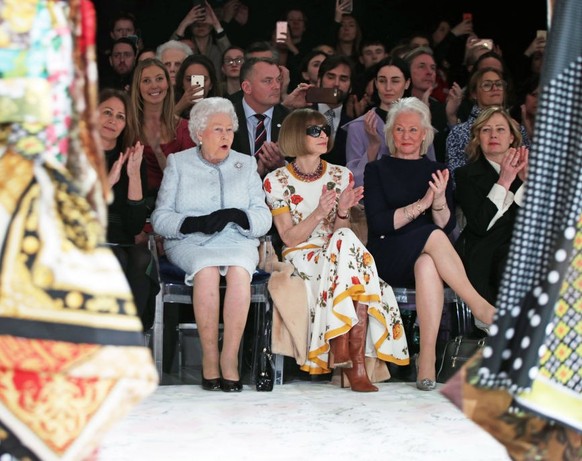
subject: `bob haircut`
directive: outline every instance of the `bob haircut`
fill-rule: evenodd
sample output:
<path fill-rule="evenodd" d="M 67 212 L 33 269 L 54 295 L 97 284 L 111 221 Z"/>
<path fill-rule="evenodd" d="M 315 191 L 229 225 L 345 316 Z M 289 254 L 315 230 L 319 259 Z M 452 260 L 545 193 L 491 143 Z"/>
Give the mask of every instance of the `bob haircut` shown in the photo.
<path fill-rule="evenodd" d="M 190 113 L 190 117 L 188 125 L 190 135 L 195 142 L 198 140 L 198 134 L 206 129 L 210 117 L 217 114 L 225 114 L 230 117 L 233 125 L 233 129 L 236 133 L 238 129 L 238 119 L 233 105 L 230 100 L 220 97 L 209 97 L 211 98 L 206 98 L 195 104 Z"/>
<path fill-rule="evenodd" d="M 282 124 L 278 139 L 279 146 L 284 155 L 288 157 L 300 157 L 307 154 L 307 146 L 306 139 L 307 135 L 305 131 L 308 126 L 315 125 L 327 125 L 327 120 L 324 115 L 317 111 L 312 109 L 305 108 L 295 110 L 286 116 Z M 328 136 L 327 153 L 333 148 L 333 139 Z"/>
<path fill-rule="evenodd" d="M 499 106 L 493 106 L 483 109 L 475 120 L 471 128 L 471 138 L 466 148 L 466 151 L 468 155 L 469 162 L 473 162 L 480 158 L 483 154 L 484 156 L 480 143 L 479 134 L 484 125 L 490 120 L 493 115 L 498 114 L 502 115 L 508 123 L 510 132 L 513 135 L 514 139 L 510 146 L 515 148 L 520 146 L 522 143 L 522 136 L 519 125 L 503 107 Z"/>
<path fill-rule="evenodd" d="M 103 88 L 100 92 L 98 98 L 98 103 L 99 105 L 110 99 L 115 98 L 122 102 L 125 110 L 126 124 L 117 140 L 117 148 L 123 150 L 131 144 L 131 140 L 128 139 L 129 133 L 128 127 L 130 123 L 131 110 L 129 94 L 127 92 L 114 88 Z"/>
<path fill-rule="evenodd" d="M 414 113 L 419 115 L 421 122 L 421 129 L 425 130 L 425 138 L 421 145 L 420 151 L 420 155 L 423 156 L 427 153 L 429 146 L 433 143 L 434 137 L 434 129 L 431 124 L 431 116 L 429 107 L 419 99 L 415 97 L 406 97 L 398 100 L 392 103 L 387 115 L 384 131 L 387 146 L 392 153 L 397 152 L 392 133 L 397 116 L 404 113 Z"/>
<path fill-rule="evenodd" d="M 507 103 L 507 82 L 502 71 L 498 69 L 491 67 L 485 67 L 478 70 L 471 76 L 468 86 L 468 95 L 476 101 L 478 92 L 479 86 L 483 80 L 484 74 L 488 72 L 493 72 L 497 74 L 500 80 L 502 80 L 505 84 L 503 96 L 503 103 L 505 107 Z"/>

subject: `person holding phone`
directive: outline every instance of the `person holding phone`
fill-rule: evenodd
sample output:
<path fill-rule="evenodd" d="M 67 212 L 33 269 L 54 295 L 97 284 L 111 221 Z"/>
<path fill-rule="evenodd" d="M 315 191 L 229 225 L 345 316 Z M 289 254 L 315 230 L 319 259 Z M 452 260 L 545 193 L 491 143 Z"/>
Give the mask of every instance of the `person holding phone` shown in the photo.
<path fill-rule="evenodd" d="M 331 163 L 344 166 L 346 165 L 346 155 L 345 151 L 346 141 L 346 131 L 338 129 L 353 119 L 348 114 L 347 109 L 346 100 L 351 91 L 352 85 L 352 77 L 354 73 L 354 65 L 352 60 L 346 56 L 338 55 L 334 55 L 326 58 L 321 64 L 318 73 L 318 80 L 317 87 L 322 90 L 327 90 L 327 92 L 320 92 L 325 95 L 324 99 L 313 103 L 312 108 L 324 114 L 332 130 L 330 135 L 334 141 L 332 149 L 324 155 L 324 159 Z M 340 94 L 339 98 L 333 97 L 334 94 Z"/>
<path fill-rule="evenodd" d="M 324 115 L 312 109 L 297 109 L 287 116 L 282 125 L 279 141 L 281 150 L 294 161 L 267 174 L 263 182 L 267 203 L 272 212 L 274 224 L 283 242 L 283 260 L 291 264 L 304 282 L 310 300 L 306 308 L 310 319 L 307 360 L 299 365 L 301 370 L 314 375 L 331 373 L 333 367 L 341 368 L 348 378 L 352 391 L 373 392 L 378 390 L 368 375 L 364 362 L 366 358 L 378 358 L 386 371 L 385 362 L 408 364 L 408 349 L 398 306 L 391 288 L 379 278 L 374 260 L 366 248 L 350 228 L 350 209 L 362 199 L 363 188 L 354 186 L 352 173 L 345 167 L 327 162 L 321 158 L 332 146 L 331 129 Z"/>
<path fill-rule="evenodd" d="M 222 58 L 223 53 L 231 44 L 222 25 L 218 19 L 211 5 L 206 1 L 200 1 L 196 0 L 193 6 L 184 17 L 170 38 L 177 40 L 188 40 L 194 54 L 200 54 L 209 58 L 213 64 L 219 79 L 222 78 L 221 72 Z"/>
<path fill-rule="evenodd" d="M 175 96 L 175 113 L 185 119 L 189 119 L 192 107 L 198 102 L 207 97 L 221 96 L 218 81 L 214 67 L 211 61 L 206 57 L 202 55 L 191 55 L 184 60 L 176 75 Z"/>

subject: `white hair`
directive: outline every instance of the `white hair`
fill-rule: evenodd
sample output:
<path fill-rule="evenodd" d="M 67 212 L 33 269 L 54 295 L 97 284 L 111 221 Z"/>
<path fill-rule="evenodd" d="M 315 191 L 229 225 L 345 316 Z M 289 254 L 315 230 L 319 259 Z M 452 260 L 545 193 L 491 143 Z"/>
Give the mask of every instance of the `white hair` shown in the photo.
<path fill-rule="evenodd" d="M 189 46 L 182 42 L 175 40 L 170 40 L 163 43 L 157 47 L 156 52 L 156 58 L 162 61 L 162 56 L 165 51 L 171 49 L 175 49 L 184 52 L 187 57 L 193 54 L 193 50 Z"/>
<path fill-rule="evenodd" d="M 434 129 L 431 123 L 431 115 L 429 107 L 419 99 L 415 97 L 406 97 L 398 100 L 392 103 L 388 112 L 384 129 L 384 133 L 387 146 L 392 154 L 396 149 L 392 133 L 393 128 L 397 116 L 403 113 L 415 113 L 419 115 L 421 120 L 421 127 L 426 133 L 424 141 L 421 145 L 420 154 L 425 156 L 429 147 L 433 143 L 434 137 Z"/>
<path fill-rule="evenodd" d="M 230 100 L 220 97 L 209 97 L 211 98 L 206 98 L 195 104 L 191 111 L 188 126 L 190 135 L 193 140 L 197 141 L 197 135 L 207 127 L 209 117 L 217 114 L 225 114 L 231 117 L 234 132 L 238 131 L 238 119 L 233 105 Z"/>

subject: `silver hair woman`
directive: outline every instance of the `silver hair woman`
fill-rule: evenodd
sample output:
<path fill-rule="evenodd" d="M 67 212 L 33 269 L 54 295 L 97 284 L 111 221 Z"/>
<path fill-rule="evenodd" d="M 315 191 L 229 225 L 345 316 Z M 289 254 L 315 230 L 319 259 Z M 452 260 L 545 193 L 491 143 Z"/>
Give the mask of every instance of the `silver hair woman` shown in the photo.
<path fill-rule="evenodd" d="M 185 271 L 185 283 L 193 285 L 193 305 L 202 347 L 202 386 L 204 390 L 242 391 L 238 365 L 238 354 L 250 304 L 250 280 L 258 262 L 258 238 L 268 232 L 272 222 L 254 157 L 231 150 L 237 119 L 232 103 L 225 99 L 216 97 L 203 100 L 192 109 L 189 130 L 198 147 L 169 155 L 152 220 L 154 231 L 164 237 L 164 247 L 169 261 Z M 218 347 L 219 301 L 220 276 L 225 276 L 227 285 L 223 306 L 224 336 L 221 353 Z"/>
<path fill-rule="evenodd" d="M 495 310 L 474 288 L 468 280 L 462 263 L 447 234 L 455 228 L 455 218 L 452 185 L 449 181 L 449 173 L 444 164 L 434 162 L 423 156 L 433 139 L 434 131 L 431 125 L 429 108 L 416 97 L 402 98 L 392 105 L 388 113 L 385 130 L 387 144 L 392 154 L 368 164 L 365 171 L 365 208 L 369 231 L 368 248 L 375 259 L 380 277 L 392 286 L 403 287 L 414 287 L 416 291 L 416 308 L 420 329 L 420 351 L 417 360 L 417 388 L 421 390 L 433 390 L 436 386 L 435 381 L 436 343 L 444 301 L 444 283 L 448 285 L 468 304 L 480 326 L 484 328 L 492 322 Z"/>

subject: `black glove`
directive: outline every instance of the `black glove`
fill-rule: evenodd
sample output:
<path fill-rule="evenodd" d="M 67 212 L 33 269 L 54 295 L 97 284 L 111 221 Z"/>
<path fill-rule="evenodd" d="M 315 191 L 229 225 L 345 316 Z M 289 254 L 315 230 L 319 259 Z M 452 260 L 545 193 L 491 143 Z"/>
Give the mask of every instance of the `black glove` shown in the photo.
<path fill-rule="evenodd" d="M 216 211 L 210 214 L 198 217 L 187 217 L 184 221 L 179 231 L 184 234 L 197 232 L 201 232 L 207 234 L 211 234 L 222 231 L 229 222 L 235 223 L 245 229 L 249 229 L 250 225 L 247 216 L 245 212 L 239 209 L 231 208 Z"/>

